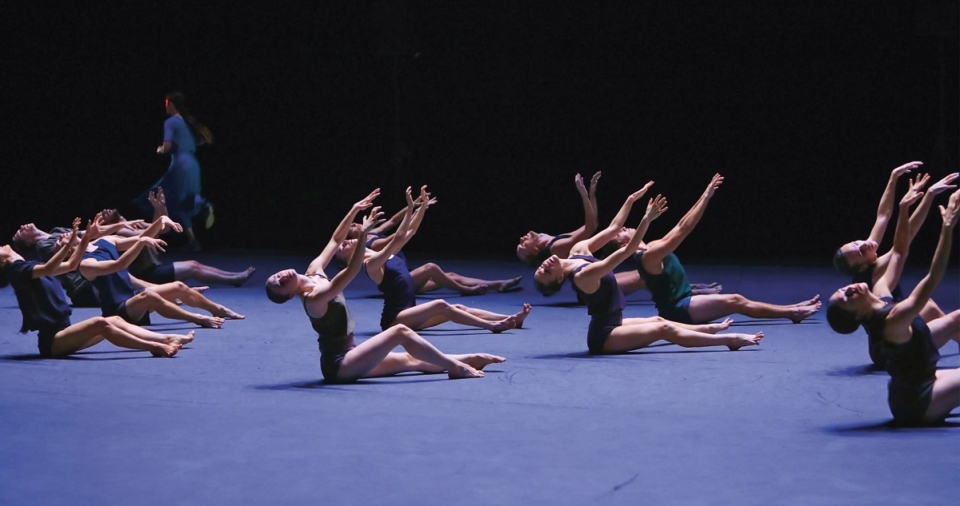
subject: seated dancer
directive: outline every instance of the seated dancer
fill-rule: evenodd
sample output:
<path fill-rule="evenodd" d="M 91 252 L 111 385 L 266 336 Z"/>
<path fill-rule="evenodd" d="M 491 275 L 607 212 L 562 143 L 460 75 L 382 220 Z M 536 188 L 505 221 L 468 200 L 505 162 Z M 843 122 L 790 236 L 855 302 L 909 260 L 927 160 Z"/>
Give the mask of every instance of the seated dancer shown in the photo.
<path fill-rule="evenodd" d="M 580 173 L 575 176 L 575 183 L 577 190 L 580 195 L 585 215 L 584 224 L 575 231 L 555 236 L 544 233 L 539 233 L 532 230 L 521 236 L 516 251 L 517 255 L 521 261 L 532 267 L 537 267 L 547 258 L 553 254 L 565 259 L 573 245 L 592 236 L 598 227 L 598 222 L 596 198 L 596 188 L 602 172 L 596 172 L 591 179 L 589 193 L 585 187 Z"/>
<path fill-rule="evenodd" d="M 952 410 L 960 405 L 960 369 L 937 369 L 939 347 L 960 335 L 960 309 L 926 323 L 920 314 L 947 269 L 952 240 L 960 208 L 960 192 L 954 192 L 950 197 L 947 208 L 940 206 L 942 221 L 941 232 L 929 272 L 903 301 L 895 301 L 889 296 L 904 266 L 909 243 L 906 239 L 908 223 L 902 203 L 896 229 L 905 229 L 895 243 L 884 274 L 877 280 L 872 291 L 863 282 L 845 286 L 832 295 L 829 302 L 828 319 L 833 329 L 842 333 L 850 333 L 862 324 L 869 335 L 880 343 L 879 352 L 885 357 L 886 367 L 891 379 L 888 385 L 888 403 L 895 422 L 902 425 L 921 425 L 941 422 Z"/>
<path fill-rule="evenodd" d="M 301 299 L 305 311 L 318 337 L 321 371 L 326 382 L 345 383 L 368 377 L 388 376 L 406 372 L 438 373 L 446 371 L 450 378 L 470 378 L 483 376 L 482 368 L 491 363 L 504 362 L 504 357 L 486 354 L 449 355 L 444 354 L 408 327 L 401 325 L 394 326 L 357 345 L 354 340 L 354 322 L 342 292 L 360 270 L 365 252 L 366 234 L 377 222 L 380 215 L 379 208 L 374 207 L 363 221 L 357 246 L 344 269 L 329 280 L 324 271 L 345 238 L 350 225 L 359 212 L 372 207 L 372 202 L 379 194 L 378 188 L 365 198 L 353 205 L 320 254 L 312 261 L 303 276 L 292 269 L 281 271 L 269 277 L 266 283 L 266 294 L 271 301 L 281 304 L 297 296 Z M 391 352 L 397 346 L 403 347 L 407 353 Z"/>
<path fill-rule="evenodd" d="M 650 222 L 666 210 L 666 199 L 659 195 L 649 202 L 644 216 L 629 242 L 602 260 L 592 257 L 592 250 L 607 244 L 623 225 L 615 220 L 608 228 L 591 238 L 573 245 L 569 258 L 561 259 L 554 255 L 545 260 L 535 273 L 535 283 L 539 291 L 545 295 L 557 293 L 567 277 L 572 277 L 574 290 L 586 301 L 591 318 L 587 335 L 588 350 L 593 354 L 606 354 L 621 353 L 645 347 L 659 340 L 665 340 L 684 347 L 701 347 L 723 345 L 734 351 L 744 346 L 758 345 L 764 334 L 716 334 L 730 326 L 732 320 L 728 319 L 719 324 L 693 325 L 672 322 L 660 317 L 644 318 L 623 318 L 622 312 L 625 306 L 625 299 L 613 275 L 613 269 L 635 252 Z M 626 217 L 633 204 L 649 189 L 649 185 L 629 196 L 620 212 Z"/>
<path fill-rule="evenodd" d="M 736 313 L 755 318 L 785 318 L 797 323 L 817 312 L 821 305 L 818 295 L 806 301 L 790 305 L 778 305 L 750 300 L 738 294 L 710 294 L 694 295 L 687 281 L 684 269 L 673 252 L 693 230 L 703 215 L 709 201 L 723 181 L 723 177 L 716 173 L 699 199 L 675 227 L 662 238 L 646 244 L 641 243 L 635 256 L 638 272 L 645 282 L 658 310 L 659 315 L 667 319 L 683 323 L 704 323 Z"/>
<path fill-rule="evenodd" d="M 210 328 L 221 328 L 225 318 L 243 320 L 243 316 L 222 305 L 212 302 L 196 290 L 179 281 L 156 285 L 138 279 L 127 272 L 127 268 L 144 246 L 163 248 L 164 242 L 154 238 L 163 225 L 180 227 L 164 215 L 154 222 L 137 237 L 124 238 L 116 236 L 106 236 L 89 245 L 81 263 L 79 269 L 84 278 L 93 282 L 99 292 L 103 316 L 119 316 L 130 323 L 147 324 L 149 312 L 156 312 L 166 318 L 186 321 Z M 175 301 L 179 301 L 188 306 L 200 308 L 210 312 L 214 316 L 207 316 L 189 312 L 177 306 Z"/>
<path fill-rule="evenodd" d="M 920 190 L 921 186 L 912 185 L 900 202 L 893 247 L 885 256 L 883 274 L 874 283 L 860 282 L 851 286 L 861 287 L 886 303 L 902 302 L 903 297 L 897 297 L 899 282 L 913 238 L 914 217 L 918 214 L 915 210 L 910 216 L 910 206 L 917 202 L 923 194 Z M 859 321 L 852 312 L 843 309 L 841 304 L 831 304 L 828 308 L 827 321 L 836 332 L 844 334 L 853 333 L 859 326 Z M 868 350 L 873 363 L 882 369 L 887 367 L 886 357 L 883 352 L 884 341 L 881 335 L 866 327 L 868 338 Z M 932 314 L 929 310 L 930 301 L 926 300 L 919 314 L 927 323 L 931 324 L 948 316 L 934 317 L 927 319 Z M 937 349 L 941 348 L 952 339 L 960 344 L 960 332 L 953 335 L 941 335 L 942 339 L 936 340 Z M 841 294 L 834 294 L 831 300 L 843 298 Z M 927 317 L 923 317 L 926 311 Z"/>
<path fill-rule="evenodd" d="M 470 307 L 460 304 L 451 304 L 441 299 L 433 300 L 420 305 L 416 304 L 415 285 L 401 250 L 417 231 L 431 200 L 425 185 L 421 190 L 420 206 L 415 205 L 408 187 L 406 193 L 407 205 L 404 216 L 396 232 L 379 251 L 365 250 L 363 264 L 368 276 L 373 280 L 384 295 L 384 306 L 381 319 L 381 328 L 385 330 L 394 325 L 405 325 L 416 331 L 449 322 L 486 329 L 496 333 L 513 328 L 520 328 L 532 307 L 526 303 L 521 311 L 513 315 L 504 315 Z M 341 248 L 342 254 L 356 248 L 359 244 L 347 249 Z"/>
<path fill-rule="evenodd" d="M 100 217 L 89 223 L 83 238 L 74 245 L 73 239 L 77 238 L 80 219 L 74 219 L 72 231 L 64 237 L 63 246 L 47 262 L 27 261 L 9 246 L 0 246 L 0 287 L 12 283 L 22 315 L 21 333 L 38 330 L 38 347 L 41 357 L 64 357 L 106 340 L 119 347 L 148 351 L 156 357 L 173 357 L 182 345 L 193 341 L 193 332 L 183 335 L 159 334 L 128 323 L 117 317 L 95 317 L 73 325 L 70 320 L 71 311 L 63 290 L 53 276 L 77 269 L 88 243 L 99 236 Z"/>
<path fill-rule="evenodd" d="M 432 262 L 420 266 L 410 271 L 416 294 L 427 293 L 442 288 L 450 289 L 456 291 L 462 295 L 480 295 L 485 293 L 490 289 L 500 292 L 510 291 L 520 283 L 522 276 L 508 279 L 490 280 L 464 276 L 454 272 L 446 272 L 438 265 Z M 393 236 L 386 233 L 397 226 L 405 215 L 407 209 L 402 209 L 392 217 L 372 230 L 368 233 L 367 250 L 380 251 L 389 243 Z M 359 227 L 358 223 L 353 223 L 343 244 L 337 254 L 337 259 L 342 265 L 350 255 L 358 237 Z M 431 199 L 428 205 L 436 204 L 436 199 Z M 419 205 L 420 199 L 415 200 L 415 205 Z"/>
<path fill-rule="evenodd" d="M 866 283 L 869 288 L 886 272 L 889 264 L 892 250 L 878 257 L 878 247 L 884 236 L 894 208 L 896 185 L 901 176 L 920 166 L 923 162 L 915 161 L 895 168 L 891 173 L 878 207 L 876 220 L 867 239 L 848 242 L 839 248 L 834 254 L 833 263 L 837 270 L 852 277 L 852 283 Z M 957 186 L 952 184 L 960 175 L 955 173 L 945 177 L 930 187 L 909 219 L 908 241 L 912 242 L 926 218 L 933 201 L 937 195 Z M 928 322 L 945 314 L 931 298 L 921 312 L 921 316 Z M 910 189 L 917 191 L 921 191 L 929 180 L 929 175 L 919 175 L 916 180 L 910 180 Z M 902 300 L 902 291 L 898 284 L 891 288 L 891 295 L 897 300 Z M 875 363 L 882 367 L 879 356 L 871 353 Z"/>

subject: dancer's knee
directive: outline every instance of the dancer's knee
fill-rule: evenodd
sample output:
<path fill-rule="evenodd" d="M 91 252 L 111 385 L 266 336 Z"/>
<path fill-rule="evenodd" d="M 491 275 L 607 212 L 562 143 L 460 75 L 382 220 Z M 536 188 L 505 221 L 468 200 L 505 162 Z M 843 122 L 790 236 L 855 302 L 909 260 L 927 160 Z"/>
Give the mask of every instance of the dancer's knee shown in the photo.
<path fill-rule="evenodd" d="M 453 304 L 451 307 L 461 311 L 465 311 L 468 309 L 465 305 L 459 304 Z"/>

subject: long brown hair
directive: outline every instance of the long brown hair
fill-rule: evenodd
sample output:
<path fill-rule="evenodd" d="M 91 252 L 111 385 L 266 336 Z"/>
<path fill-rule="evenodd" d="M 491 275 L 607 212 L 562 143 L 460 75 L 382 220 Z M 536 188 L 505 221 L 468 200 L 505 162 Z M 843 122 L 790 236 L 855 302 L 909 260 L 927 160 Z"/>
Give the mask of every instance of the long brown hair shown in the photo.
<path fill-rule="evenodd" d="M 193 115 L 191 115 L 186 105 L 186 100 L 184 95 L 177 91 L 173 91 L 164 97 L 173 104 L 177 111 L 182 117 L 193 135 L 197 145 L 212 144 L 213 140 L 212 132 L 204 125 L 198 122 Z"/>

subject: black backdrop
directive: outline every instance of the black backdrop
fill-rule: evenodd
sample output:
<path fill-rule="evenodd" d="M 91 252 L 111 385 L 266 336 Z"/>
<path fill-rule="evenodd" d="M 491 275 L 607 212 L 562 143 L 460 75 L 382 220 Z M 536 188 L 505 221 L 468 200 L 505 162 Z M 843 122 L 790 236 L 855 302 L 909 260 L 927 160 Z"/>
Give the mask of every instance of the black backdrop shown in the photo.
<path fill-rule="evenodd" d="M 161 139 L 164 93 L 176 89 L 185 92 L 196 115 L 214 131 L 216 143 L 199 151 L 207 196 L 216 204 L 218 223 L 200 238 L 207 247 L 317 249 L 352 202 L 379 185 L 382 204 L 395 211 L 406 185 L 428 184 L 439 200 L 408 249 L 456 254 L 511 255 L 518 236 L 530 228 L 555 233 L 574 228 L 582 217 L 572 175 L 601 170 L 600 222 L 608 221 L 628 193 L 651 179 L 670 200 L 671 210 L 651 228 L 650 237 L 664 232 L 692 204 L 715 171 L 727 180 L 681 253 L 685 258 L 824 263 L 838 243 L 867 234 L 890 168 L 920 159 L 936 178 L 958 169 L 958 62 L 957 3 L 948 1 L 792 2 L 588 2 L 532 1 L 366 1 L 246 6 L 194 3 L 190 9 L 117 7 L 46 9 L 21 3 L 5 8 L 3 48 L 2 235 L 29 220 L 46 229 L 110 205 L 134 214 L 129 201 L 162 174 L 168 161 L 153 152 Z M 926 263 L 937 235 L 934 217 L 917 240 L 914 259 Z"/>

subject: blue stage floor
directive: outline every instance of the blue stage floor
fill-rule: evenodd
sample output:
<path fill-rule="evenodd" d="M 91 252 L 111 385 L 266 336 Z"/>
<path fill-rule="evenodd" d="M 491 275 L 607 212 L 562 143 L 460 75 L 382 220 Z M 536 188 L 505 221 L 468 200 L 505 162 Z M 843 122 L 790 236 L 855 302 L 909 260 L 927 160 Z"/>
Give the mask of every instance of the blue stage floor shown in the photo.
<path fill-rule="evenodd" d="M 585 333 L 588 317 L 569 288 L 546 300 L 532 288 L 532 272 L 517 262 L 434 260 L 448 270 L 490 278 L 525 275 L 521 291 L 472 297 L 440 292 L 427 295 L 505 313 L 515 313 L 524 301 L 535 306 L 523 329 L 497 335 L 447 324 L 421 333 L 447 353 L 486 351 L 505 356 L 508 362 L 487 367 L 485 379 L 449 382 L 444 375 L 413 375 L 364 381 L 354 385 L 325 385 L 320 378 L 316 336 L 297 301 L 278 307 L 264 297 L 264 278 L 281 268 L 305 269 L 309 257 L 239 252 L 201 257 L 204 262 L 230 269 L 257 265 L 256 277 L 243 288 L 213 288 L 207 295 L 248 316 L 245 321 L 228 321 L 222 330 L 198 329 L 196 341 L 168 360 L 101 344 L 64 361 L 38 359 L 35 335 L 18 335 L 20 316 L 11 288 L 0 292 L 0 504 L 64 505 L 269 504 L 396 505 L 500 504 L 739 504 L 954 504 L 960 497 L 960 418 L 951 418 L 943 428 L 892 429 L 886 401 L 887 374 L 870 369 L 865 335 L 841 336 L 831 333 L 822 313 L 799 324 L 735 317 L 735 330 L 766 332 L 761 346 L 736 352 L 658 345 L 626 355 L 595 357 L 586 355 Z M 846 280 L 830 268 L 689 265 L 691 281 L 722 283 L 725 290 L 768 302 L 793 303 L 819 293 L 825 299 Z M 374 286 L 362 273 L 347 292 L 360 340 L 377 332 L 381 302 Z M 960 307 L 960 276 L 954 269 L 934 296 L 947 312 Z M 647 292 L 630 294 L 627 316 L 655 315 Z M 950 343 L 942 351 L 941 367 L 960 367 L 957 345 Z M 155 328 L 192 328 L 154 316 Z M 910 290 L 923 273 L 911 271 L 902 284 Z M 95 309 L 77 309 L 73 321 L 99 314 Z"/>

